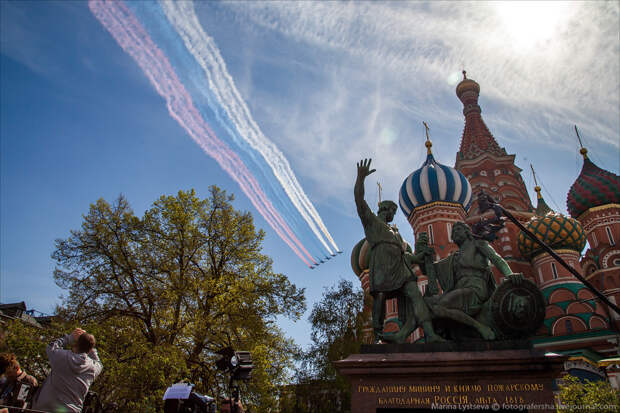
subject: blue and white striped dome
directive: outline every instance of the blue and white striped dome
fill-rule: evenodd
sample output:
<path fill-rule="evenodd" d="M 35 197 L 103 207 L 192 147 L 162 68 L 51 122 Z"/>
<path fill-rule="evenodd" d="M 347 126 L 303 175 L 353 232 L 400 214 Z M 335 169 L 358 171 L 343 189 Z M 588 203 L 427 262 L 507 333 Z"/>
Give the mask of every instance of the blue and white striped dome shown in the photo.
<path fill-rule="evenodd" d="M 453 168 L 437 163 L 430 152 L 426 160 L 420 169 L 416 170 L 405 179 L 401 187 L 399 199 L 400 206 L 404 214 L 408 217 L 417 208 L 430 203 L 439 201 L 443 202 L 458 203 L 467 211 L 470 206 L 472 198 L 472 189 L 469 182 L 462 173 Z"/>

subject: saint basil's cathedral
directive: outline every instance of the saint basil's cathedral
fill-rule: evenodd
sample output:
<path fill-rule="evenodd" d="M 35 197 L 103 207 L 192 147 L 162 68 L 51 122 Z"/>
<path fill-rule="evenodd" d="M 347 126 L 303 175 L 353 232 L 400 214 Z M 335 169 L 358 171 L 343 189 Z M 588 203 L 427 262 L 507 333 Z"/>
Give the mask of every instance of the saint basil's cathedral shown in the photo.
<path fill-rule="evenodd" d="M 425 231 L 440 260 L 459 248 L 449 239 L 454 222 L 464 221 L 471 226 L 494 215 L 492 211 L 481 213 L 475 196 L 482 191 L 490 195 L 532 232 L 615 304 L 620 304 L 620 228 L 620 177 L 595 165 L 588 157 L 586 148 L 582 147 L 583 165 L 580 173 L 568 191 L 567 202 L 568 217 L 554 211 L 545 203 L 538 183 L 534 189 L 537 195 L 536 206 L 532 205 L 514 154 L 509 154 L 497 142 L 483 120 L 478 102 L 480 86 L 463 72 L 464 78 L 456 87 L 456 95 L 462 101 L 465 124 L 454 168 L 441 164 L 433 158 L 431 141 L 426 137 L 427 157 L 423 165 L 404 180 L 399 195 L 399 204 L 415 235 Z M 615 388 L 620 388 L 620 315 L 599 301 L 587 287 L 508 220 L 491 245 L 506 261 L 515 273 L 519 272 L 538 286 L 544 297 L 546 309 L 544 324 L 532 338 L 533 347 L 569 356 L 564 369 L 573 375 L 590 380 L 608 379 Z M 352 249 L 351 264 L 365 291 L 369 292 L 368 243 L 363 239 Z M 397 331 L 399 327 L 397 299 L 387 300 L 384 332 Z M 418 284 L 423 293 L 429 280 L 418 271 Z M 423 337 L 419 328 L 408 340 L 415 343 Z M 496 283 L 500 283 L 504 277 L 493 267 Z M 369 325 L 365 332 L 366 340 L 371 341 L 372 329 Z M 589 249 L 581 256 L 587 240 Z"/>

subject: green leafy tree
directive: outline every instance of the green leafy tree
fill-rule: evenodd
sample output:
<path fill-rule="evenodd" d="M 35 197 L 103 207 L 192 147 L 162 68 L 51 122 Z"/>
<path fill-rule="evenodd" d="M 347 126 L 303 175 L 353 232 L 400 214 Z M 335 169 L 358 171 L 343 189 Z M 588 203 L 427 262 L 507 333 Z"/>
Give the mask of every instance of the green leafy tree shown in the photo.
<path fill-rule="evenodd" d="M 605 381 L 588 381 L 582 382 L 576 376 L 567 375 L 563 377 L 559 387 L 560 390 L 558 396 L 560 403 L 557 410 L 559 412 L 588 412 L 603 413 L 620 410 L 620 398 L 618 392 L 612 388 L 609 382 Z"/>
<path fill-rule="evenodd" d="M 285 275 L 272 272 L 272 260 L 260 252 L 264 233 L 255 229 L 251 214 L 236 211 L 231 204 L 233 197 L 213 186 L 207 199 L 199 199 L 193 191 L 181 191 L 175 196 L 162 196 L 140 217 L 135 215 L 124 197 L 111 204 L 101 199 L 91 206 L 79 230 L 71 231 L 69 238 L 57 240 L 52 256 L 58 264 L 54 274 L 57 284 L 68 291 L 59 313 L 66 319 L 92 326 L 105 357 L 103 373 L 94 386 L 107 401 L 153 397 L 149 405 L 156 409 L 161 403 L 161 396 L 167 385 L 183 377 L 196 384 L 199 392 L 222 397 L 227 395 L 227 377 L 215 370 L 216 352 L 226 346 L 252 351 L 255 368 L 253 379 L 242 387 L 244 403 L 261 411 L 268 411 L 276 405 L 275 390 L 287 376 L 295 346 L 275 325 L 276 317 L 283 316 L 297 320 L 305 310 L 304 291 L 291 283 Z M 138 408 L 148 411 L 144 402 Z M 125 405 L 126 409 L 138 407 Z"/>
<path fill-rule="evenodd" d="M 341 279 L 336 286 L 326 288 L 320 301 L 315 304 L 309 317 L 312 327 L 311 336 L 312 342 L 307 351 L 303 352 L 300 358 L 300 368 L 297 373 L 297 385 L 286 388 L 282 397 L 283 411 L 309 411 L 350 411 L 350 385 L 346 379 L 340 375 L 334 367 L 333 362 L 359 352 L 362 340 L 364 322 L 369 319 L 370 313 L 364 310 L 365 293 L 359 288 L 354 288 L 352 282 Z"/>
<path fill-rule="evenodd" d="M 65 326 L 56 322 L 52 323 L 48 328 L 42 329 L 26 323 L 20 320 L 12 320 L 2 327 L 2 332 L 0 340 L 0 352 L 10 352 L 15 354 L 22 368 L 29 374 L 35 376 L 40 383 L 46 376 L 49 371 L 49 366 L 45 351 L 46 345 L 54 339 L 66 334 Z"/>

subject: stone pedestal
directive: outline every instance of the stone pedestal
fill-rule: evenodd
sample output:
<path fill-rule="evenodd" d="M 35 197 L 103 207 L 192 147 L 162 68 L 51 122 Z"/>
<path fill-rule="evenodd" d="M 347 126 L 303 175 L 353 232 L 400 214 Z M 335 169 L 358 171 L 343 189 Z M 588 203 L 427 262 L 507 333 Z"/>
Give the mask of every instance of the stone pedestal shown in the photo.
<path fill-rule="evenodd" d="M 382 345 L 364 345 L 360 354 L 356 354 L 335 363 L 340 373 L 349 378 L 352 388 L 352 413 L 386 413 L 426 411 L 430 410 L 487 411 L 518 411 L 555 412 L 553 389 L 553 380 L 560 375 L 566 357 L 555 355 L 546 355 L 523 342 L 477 342 L 461 344 L 453 343 Z"/>

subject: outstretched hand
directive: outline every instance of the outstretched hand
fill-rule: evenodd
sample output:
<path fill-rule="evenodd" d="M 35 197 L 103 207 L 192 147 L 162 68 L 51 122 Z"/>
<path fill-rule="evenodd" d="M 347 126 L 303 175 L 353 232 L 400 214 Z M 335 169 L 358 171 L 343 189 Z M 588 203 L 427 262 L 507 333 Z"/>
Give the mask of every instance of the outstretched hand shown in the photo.
<path fill-rule="evenodd" d="M 357 163 L 357 167 L 358 179 L 363 179 L 376 171 L 376 169 L 374 169 L 370 170 L 371 159 L 364 159 Z"/>

